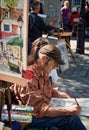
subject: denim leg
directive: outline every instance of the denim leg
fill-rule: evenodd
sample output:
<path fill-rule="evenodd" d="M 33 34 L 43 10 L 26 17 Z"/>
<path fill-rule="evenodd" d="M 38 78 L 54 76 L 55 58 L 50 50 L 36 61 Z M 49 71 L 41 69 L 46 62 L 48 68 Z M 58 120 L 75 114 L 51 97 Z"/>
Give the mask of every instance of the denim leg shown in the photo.
<path fill-rule="evenodd" d="M 54 126 L 59 128 L 59 130 L 86 130 L 86 129 L 82 123 L 79 117 L 77 116 L 61 116 L 59 117 L 51 117 L 37 118 L 33 117 L 32 123 L 30 123 L 30 126 L 35 127 L 53 127 Z"/>
<path fill-rule="evenodd" d="M 69 31 L 70 29 L 70 24 L 68 19 L 63 19 L 63 25 L 64 31 Z"/>

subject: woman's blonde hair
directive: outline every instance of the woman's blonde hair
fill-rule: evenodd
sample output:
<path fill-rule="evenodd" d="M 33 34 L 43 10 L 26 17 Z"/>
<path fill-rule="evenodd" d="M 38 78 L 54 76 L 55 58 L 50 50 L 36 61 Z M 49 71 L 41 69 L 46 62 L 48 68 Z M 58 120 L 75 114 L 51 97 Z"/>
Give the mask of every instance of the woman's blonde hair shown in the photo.
<path fill-rule="evenodd" d="M 66 7 L 69 6 L 69 1 L 67 0 L 64 2 L 64 6 Z"/>
<path fill-rule="evenodd" d="M 37 39 L 32 43 L 31 51 L 30 55 L 28 57 L 27 63 L 28 65 L 32 65 L 33 63 L 37 61 L 38 57 L 38 53 L 41 48 L 46 45 L 50 43 L 49 42 L 46 38 L 41 37 Z"/>

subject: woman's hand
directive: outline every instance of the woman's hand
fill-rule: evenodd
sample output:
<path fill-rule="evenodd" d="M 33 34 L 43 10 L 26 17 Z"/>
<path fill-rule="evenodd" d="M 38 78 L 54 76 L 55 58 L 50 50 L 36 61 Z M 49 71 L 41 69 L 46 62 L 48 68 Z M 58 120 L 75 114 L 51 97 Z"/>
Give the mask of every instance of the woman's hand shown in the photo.
<path fill-rule="evenodd" d="M 81 111 L 82 107 L 81 109 L 81 106 L 75 104 L 73 105 L 72 105 L 67 108 L 68 110 L 67 116 L 68 115 L 79 115 Z"/>

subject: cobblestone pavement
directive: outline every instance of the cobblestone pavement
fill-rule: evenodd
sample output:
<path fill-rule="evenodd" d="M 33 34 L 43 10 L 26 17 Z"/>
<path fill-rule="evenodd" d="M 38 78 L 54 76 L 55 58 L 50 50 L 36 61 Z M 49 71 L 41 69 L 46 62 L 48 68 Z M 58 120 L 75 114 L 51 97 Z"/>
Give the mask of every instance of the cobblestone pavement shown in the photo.
<path fill-rule="evenodd" d="M 72 40 L 71 38 L 70 42 L 72 51 L 75 58 L 75 62 L 77 63 L 74 63 L 73 58 L 72 60 L 71 54 L 68 53 L 69 63 L 70 66 L 69 69 L 64 72 L 58 75 L 62 78 L 59 81 L 59 85 L 60 83 L 59 88 L 60 90 L 65 91 L 72 95 L 76 97 L 82 98 L 84 97 L 89 98 L 89 40 L 86 40 L 85 45 L 85 53 L 84 55 L 78 54 L 76 52 L 76 45 L 77 41 L 76 40 Z"/>
<path fill-rule="evenodd" d="M 72 58 L 70 54 L 68 52 L 69 64 L 70 65 L 69 69 L 64 72 L 60 74 L 59 73 L 60 78 L 59 83 L 59 90 L 66 92 L 72 96 L 72 97 L 83 98 L 89 98 L 89 39 L 86 39 L 85 42 L 85 51 L 84 55 L 78 54 L 76 52 L 76 47 L 77 41 L 75 39 L 71 38 L 70 42 L 72 51 L 75 58 L 76 63 L 74 63 Z M 87 130 L 89 130 L 89 117 L 87 116 L 80 116 L 81 119 L 85 126 L 86 126 Z"/>

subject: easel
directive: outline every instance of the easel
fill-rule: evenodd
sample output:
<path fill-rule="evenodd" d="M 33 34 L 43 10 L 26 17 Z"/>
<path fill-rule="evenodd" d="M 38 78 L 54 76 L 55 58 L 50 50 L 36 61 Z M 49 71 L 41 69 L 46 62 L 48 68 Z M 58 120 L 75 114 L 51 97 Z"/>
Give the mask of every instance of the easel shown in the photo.
<path fill-rule="evenodd" d="M 11 114 L 10 112 L 11 108 L 11 95 L 10 90 L 9 86 L 10 88 L 10 83 L 14 83 L 18 84 L 22 86 L 26 86 L 28 82 L 31 82 L 27 79 L 26 79 L 18 77 L 10 76 L 8 74 L 8 76 L 4 74 L 0 74 L 0 80 L 1 84 L 0 84 L 2 87 L 0 89 L 2 92 L 2 94 L 0 98 L 1 99 L 0 104 L 0 111 L 1 111 L 3 106 L 3 102 L 2 98 L 4 97 L 4 99 L 6 95 L 7 98 L 7 106 L 9 121 L 9 126 L 12 127 Z M 5 82 L 5 86 L 4 88 L 2 82 Z M 0 112 L 0 117 L 1 117 L 1 113 Z M 6 94 L 5 93 L 6 91 Z M 1 121 L 1 118 L 0 119 Z"/>
<path fill-rule="evenodd" d="M 4 104 L 5 100 L 4 102 L 6 96 L 7 102 L 6 101 L 7 108 L 8 113 L 9 123 L 10 128 L 12 126 L 11 119 L 10 108 L 11 110 L 11 100 L 10 96 L 11 98 L 10 89 L 9 88 L 10 84 L 5 82 L 6 81 L 2 81 L 2 87 L 0 89 L 0 97 L 1 95 L 0 100 L 1 100 L 0 103 L 0 121 L 1 119 L 1 114 L 2 108 Z M 5 87 L 3 87 L 3 82 L 4 84 Z"/>
<path fill-rule="evenodd" d="M 66 44 L 67 49 L 69 49 L 71 55 L 74 63 L 76 63 L 75 60 L 75 58 L 72 52 L 70 44 L 70 36 L 72 36 L 72 32 L 67 32 L 69 31 L 65 32 L 64 27 L 63 20 L 62 11 L 61 14 L 61 22 L 62 28 L 62 32 L 59 32 L 59 35 L 57 31 L 57 33 L 54 33 L 54 36 L 60 37 L 59 36 L 62 38 L 65 38 Z"/>
<path fill-rule="evenodd" d="M 66 32 L 62 31 L 64 32 L 61 32 L 57 33 L 59 32 L 54 32 L 54 36 L 55 36 L 59 37 L 60 35 L 60 37 L 65 39 L 67 49 L 69 49 L 71 55 L 74 63 L 76 63 L 75 60 L 75 58 L 72 52 L 72 50 L 70 44 L 70 39 L 69 39 L 71 35 L 72 37 L 72 32 Z"/>

